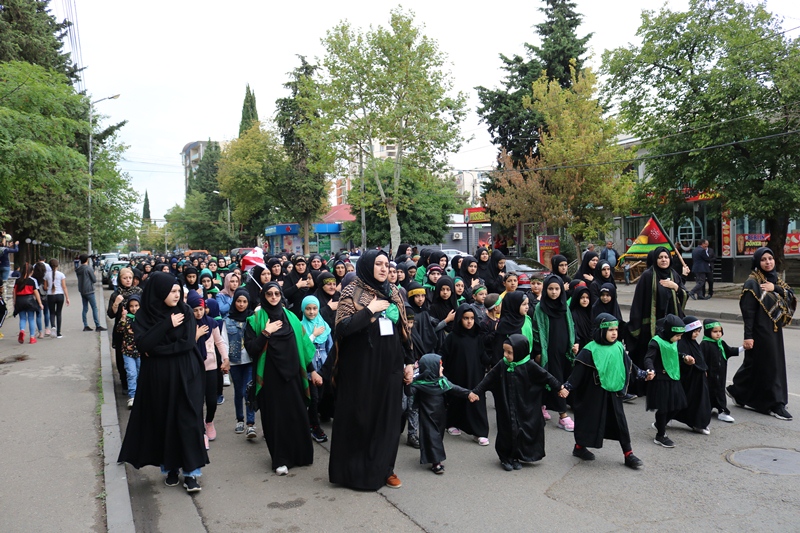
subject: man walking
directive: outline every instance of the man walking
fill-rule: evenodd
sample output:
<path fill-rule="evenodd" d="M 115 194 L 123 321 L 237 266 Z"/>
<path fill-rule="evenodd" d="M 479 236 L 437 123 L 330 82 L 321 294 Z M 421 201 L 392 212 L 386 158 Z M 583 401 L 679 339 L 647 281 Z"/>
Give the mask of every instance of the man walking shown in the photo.
<path fill-rule="evenodd" d="M 105 331 L 106 329 L 100 324 L 95 296 L 95 286 L 96 280 L 94 270 L 89 264 L 90 257 L 86 254 L 81 254 L 79 258 L 80 265 L 75 270 L 78 280 L 78 287 L 82 300 L 82 316 L 84 327 L 83 331 L 92 331 L 92 328 L 88 326 L 86 315 L 87 315 L 88 306 L 91 306 L 93 315 L 94 322 L 96 326 L 95 331 Z"/>
<path fill-rule="evenodd" d="M 600 252 L 599 256 L 600 260 L 608 261 L 612 268 L 612 270 L 615 268 L 620 257 L 620 255 L 613 247 L 614 242 L 610 240 L 606 242 L 606 247 Z"/>
<path fill-rule="evenodd" d="M 700 297 L 700 299 L 710 299 L 713 295 L 713 271 L 712 266 L 715 255 L 713 251 L 709 249 L 709 240 L 703 239 L 697 247 L 693 250 L 692 255 L 693 263 L 692 270 L 695 274 L 696 278 L 696 285 L 689 293 L 692 298 L 696 300 Z M 705 285 L 708 281 L 709 288 L 707 297 L 705 294 Z"/>

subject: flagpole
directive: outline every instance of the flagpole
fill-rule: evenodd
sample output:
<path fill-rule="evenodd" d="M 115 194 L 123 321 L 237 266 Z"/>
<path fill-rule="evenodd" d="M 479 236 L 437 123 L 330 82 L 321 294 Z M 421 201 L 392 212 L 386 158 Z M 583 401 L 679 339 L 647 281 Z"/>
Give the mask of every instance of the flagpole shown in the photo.
<path fill-rule="evenodd" d="M 686 264 L 679 250 L 675 244 L 670 237 L 668 232 L 665 231 L 663 226 L 660 222 L 655 213 L 651 213 L 651 216 L 655 221 L 662 233 L 666 238 L 672 247 L 683 266 L 683 270 L 682 275 L 686 276 L 690 273 L 690 268 Z"/>

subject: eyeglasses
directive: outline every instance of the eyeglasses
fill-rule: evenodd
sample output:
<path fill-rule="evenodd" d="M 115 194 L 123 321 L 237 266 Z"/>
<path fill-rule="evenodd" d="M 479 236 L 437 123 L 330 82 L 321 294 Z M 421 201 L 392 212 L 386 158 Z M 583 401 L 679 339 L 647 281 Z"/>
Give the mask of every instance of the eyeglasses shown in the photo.
<path fill-rule="evenodd" d="M 265 293 L 267 297 L 272 296 L 281 296 L 281 293 L 276 291 L 269 291 Z"/>

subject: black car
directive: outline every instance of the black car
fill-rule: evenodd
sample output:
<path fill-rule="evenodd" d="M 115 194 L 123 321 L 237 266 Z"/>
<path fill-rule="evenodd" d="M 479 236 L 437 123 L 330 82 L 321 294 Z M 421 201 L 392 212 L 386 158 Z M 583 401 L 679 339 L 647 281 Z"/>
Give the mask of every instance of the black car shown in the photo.
<path fill-rule="evenodd" d="M 523 273 L 527 275 L 531 278 L 537 278 L 542 280 L 552 272 L 544 265 L 533 259 L 523 257 L 521 258 L 506 259 L 506 272 L 516 272 L 518 275 Z"/>

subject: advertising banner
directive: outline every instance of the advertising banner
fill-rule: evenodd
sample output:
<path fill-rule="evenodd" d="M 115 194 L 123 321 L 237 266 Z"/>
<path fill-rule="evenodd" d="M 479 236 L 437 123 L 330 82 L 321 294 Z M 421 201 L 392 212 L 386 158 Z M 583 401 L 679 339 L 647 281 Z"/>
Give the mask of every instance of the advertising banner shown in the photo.
<path fill-rule="evenodd" d="M 552 271 L 553 269 L 551 264 L 552 256 L 560 254 L 560 241 L 558 235 L 541 235 L 537 237 L 538 257 L 538 261 Z"/>
<path fill-rule="evenodd" d="M 729 217 L 729 212 L 725 211 L 722 215 L 721 225 L 722 229 L 722 240 L 721 257 L 733 257 L 733 252 L 731 243 L 732 241 L 732 228 L 731 221 Z"/>
<path fill-rule="evenodd" d="M 736 236 L 736 251 L 737 255 L 753 255 L 758 248 L 766 246 L 770 238 L 770 234 L 740 234 Z"/>

